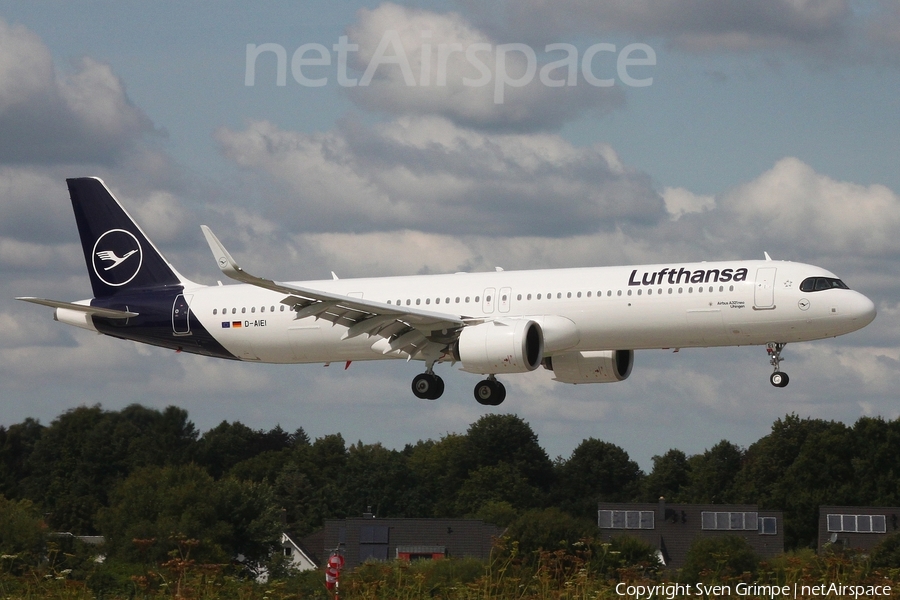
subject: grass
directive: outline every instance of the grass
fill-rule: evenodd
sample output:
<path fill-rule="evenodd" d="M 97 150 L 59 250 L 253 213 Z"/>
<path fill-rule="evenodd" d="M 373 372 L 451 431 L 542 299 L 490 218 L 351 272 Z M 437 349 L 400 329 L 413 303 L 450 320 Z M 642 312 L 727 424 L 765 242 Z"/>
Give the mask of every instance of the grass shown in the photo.
<path fill-rule="evenodd" d="M 606 544 L 573 545 L 573 549 L 520 556 L 514 543 L 509 547 L 498 546 L 487 563 L 467 558 L 433 561 L 368 563 L 340 577 L 339 597 L 348 600 L 597 600 L 629 598 L 616 592 L 616 583 L 651 586 L 676 582 L 679 574 L 645 564 L 619 565 Z M 0 562 L 0 600 L 92 600 L 145 599 L 330 600 L 336 596 L 325 588 L 323 571 L 300 573 L 264 584 L 240 576 L 228 565 L 202 565 L 180 557 L 155 566 L 96 564 L 86 570 L 59 569 L 66 561 L 50 561 L 40 567 L 12 573 L 13 558 L 4 556 Z M 834 583 L 867 586 L 900 584 L 900 568 L 873 569 L 866 555 L 849 551 L 818 554 L 805 550 L 786 554 L 760 563 L 756 574 L 722 574 L 713 566 L 699 575 L 702 582 L 730 587 L 731 593 L 709 597 L 753 599 L 770 598 L 770 594 L 738 595 L 736 587 L 739 582 L 763 585 L 812 586 Z M 797 598 L 820 598 L 825 595 L 808 593 Z"/>

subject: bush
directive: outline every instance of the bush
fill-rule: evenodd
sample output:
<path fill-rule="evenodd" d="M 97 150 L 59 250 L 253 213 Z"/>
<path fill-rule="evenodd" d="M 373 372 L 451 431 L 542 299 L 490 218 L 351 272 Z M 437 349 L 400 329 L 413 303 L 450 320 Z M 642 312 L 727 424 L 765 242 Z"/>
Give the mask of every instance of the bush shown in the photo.
<path fill-rule="evenodd" d="M 28 567 L 36 567 L 41 560 L 46 542 L 45 527 L 38 508 L 29 500 L 13 501 L 0 496 L 0 553 L 3 557 L 0 572 L 18 574 Z"/>
<path fill-rule="evenodd" d="M 872 568 L 891 569 L 900 568 L 900 533 L 895 533 L 888 536 L 876 545 L 873 549 L 871 555 L 871 564 Z"/>
<path fill-rule="evenodd" d="M 682 568 L 680 578 L 683 583 L 691 583 L 701 581 L 722 581 L 738 577 L 746 573 L 755 576 L 759 562 L 759 558 L 746 540 L 737 536 L 703 537 L 695 539 L 687 553 L 685 564 Z"/>

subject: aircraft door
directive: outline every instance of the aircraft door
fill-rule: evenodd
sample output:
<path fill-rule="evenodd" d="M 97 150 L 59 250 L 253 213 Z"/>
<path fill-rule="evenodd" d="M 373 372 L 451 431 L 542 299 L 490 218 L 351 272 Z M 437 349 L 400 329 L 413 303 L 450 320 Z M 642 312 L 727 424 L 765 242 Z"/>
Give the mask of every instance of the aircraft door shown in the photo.
<path fill-rule="evenodd" d="M 498 308 L 499 312 L 504 313 L 508 313 L 510 309 L 511 297 L 511 287 L 504 287 L 499 290 L 498 304 Z"/>
<path fill-rule="evenodd" d="M 774 292 L 774 287 L 776 267 L 762 267 L 757 269 L 756 278 L 756 283 L 754 299 L 754 308 L 759 309 L 775 309 Z"/>
<path fill-rule="evenodd" d="M 483 295 L 482 302 L 483 312 L 486 314 L 492 314 L 494 311 L 494 307 L 496 291 L 495 288 L 486 288 Z"/>
<path fill-rule="evenodd" d="M 173 304 L 172 315 L 172 319 L 173 335 L 191 335 L 189 317 L 190 313 L 189 302 L 192 296 L 185 297 L 183 294 L 179 294 L 176 298 Z"/>

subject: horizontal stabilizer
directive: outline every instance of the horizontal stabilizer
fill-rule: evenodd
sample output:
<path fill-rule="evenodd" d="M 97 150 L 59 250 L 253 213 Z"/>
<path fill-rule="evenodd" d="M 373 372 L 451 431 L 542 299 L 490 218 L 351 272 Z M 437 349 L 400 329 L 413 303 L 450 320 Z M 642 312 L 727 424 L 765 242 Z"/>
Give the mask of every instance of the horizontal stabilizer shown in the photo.
<path fill-rule="evenodd" d="M 72 310 L 103 318 L 118 319 L 124 319 L 132 317 L 137 317 L 140 313 L 97 307 L 74 303 L 44 299 L 33 297 L 18 297 L 15 299 L 54 308 L 60 308 Z"/>

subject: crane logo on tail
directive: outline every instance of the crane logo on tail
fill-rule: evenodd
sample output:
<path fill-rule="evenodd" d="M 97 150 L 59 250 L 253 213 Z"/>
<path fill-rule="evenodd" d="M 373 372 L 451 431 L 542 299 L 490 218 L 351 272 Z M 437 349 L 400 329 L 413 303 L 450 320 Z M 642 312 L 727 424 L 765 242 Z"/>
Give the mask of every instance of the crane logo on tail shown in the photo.
<path fill-rule="evenodd" d="M 142 255 L 140 243 L 132 233 L 122 229 L 112 229 L 101 235 L 97 240 L 93 249 L 93 269 L 98 278 L 106 284 L 113 287 L 123 286 L 133 280 L 140 270 L 142 263 Z"/>

